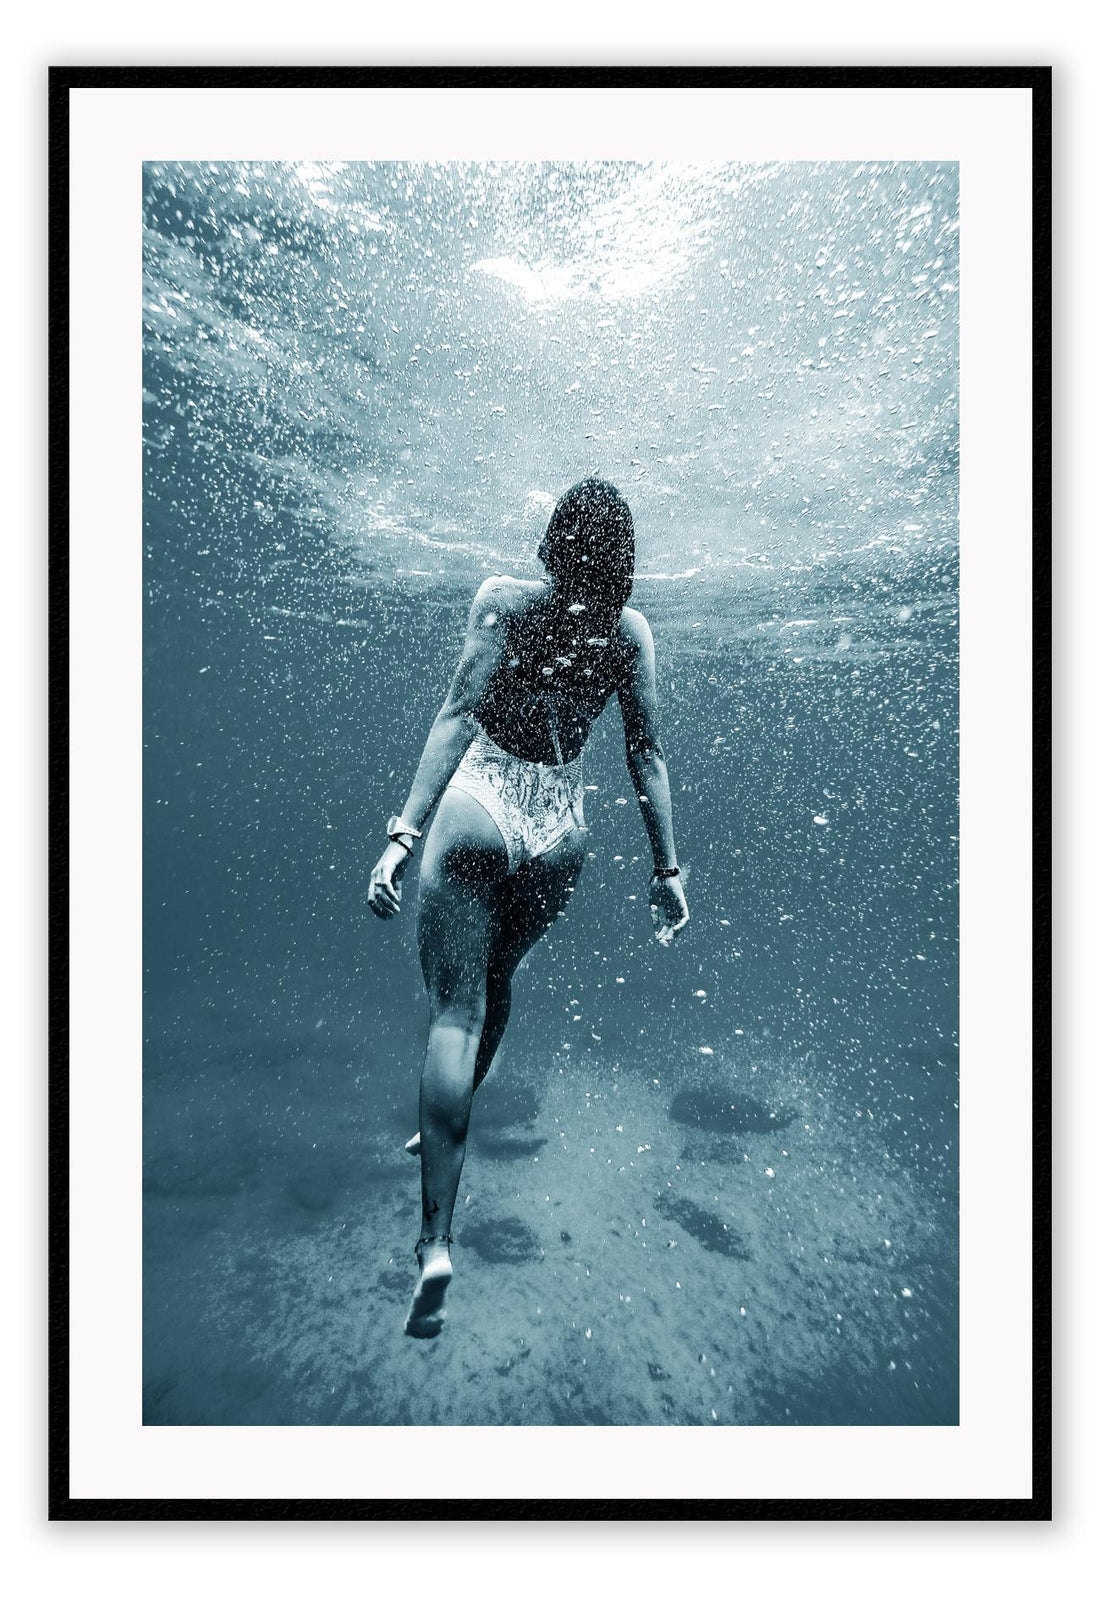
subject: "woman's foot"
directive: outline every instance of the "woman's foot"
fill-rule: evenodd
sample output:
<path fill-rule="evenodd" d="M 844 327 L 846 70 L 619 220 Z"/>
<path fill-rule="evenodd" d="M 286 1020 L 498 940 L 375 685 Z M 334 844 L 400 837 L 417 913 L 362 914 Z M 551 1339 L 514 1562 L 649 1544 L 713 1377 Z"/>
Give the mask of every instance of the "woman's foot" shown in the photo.
<path fill-rule="evenodd" d="M 453 1272 L 450 1254 L 450 1238 L 417 1242 L 420 1270 L 405 1324 L 405 1334 L 419 1338 L 432 1338 L 439 1334 L 446 1318 L 445 1297 Z"/>
<path fill-rule="evenodd" d="M 408 1140 L 404 1146 L 406 1152 L 411 1156 L 419 1156 L 421 1152 L 421 1136 L 419 1131 Z"/>

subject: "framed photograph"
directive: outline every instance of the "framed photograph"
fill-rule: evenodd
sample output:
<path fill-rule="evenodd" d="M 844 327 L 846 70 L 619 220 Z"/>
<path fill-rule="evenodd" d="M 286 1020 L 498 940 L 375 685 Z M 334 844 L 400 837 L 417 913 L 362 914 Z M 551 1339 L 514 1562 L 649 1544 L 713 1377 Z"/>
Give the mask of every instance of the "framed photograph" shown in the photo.
<path fill-rule="evenodd" d="M 52 755 L 51 1515 L 59 1519 L 1047 1518 L 1050 1514 L 1050 1273 L 1046 807 L 1032 842 L 1033 713 L 1040 781 L 1048 768 L 1050 70 L 1040 68 L 63 68 L 51 72 Z M 1032 844 L 1043 939 L 1032 957 Z"/>

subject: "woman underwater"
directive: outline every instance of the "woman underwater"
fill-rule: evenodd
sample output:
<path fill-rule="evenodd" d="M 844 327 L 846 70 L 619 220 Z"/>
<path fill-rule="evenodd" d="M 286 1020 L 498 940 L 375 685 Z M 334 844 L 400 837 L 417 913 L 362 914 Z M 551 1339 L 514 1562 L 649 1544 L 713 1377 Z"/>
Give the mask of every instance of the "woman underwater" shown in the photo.
<path fill-rule="evenodd" d="M 429 999 L 429 1030 L 420 1088 L 419 1133 L 405 1146 L 422 1160 L 422 1226 L 415 1248 L 420 1268 L 404 1330 L 415 1337 L 434 1337 L 443 1327 L 445 1295 L 452 1276 L 451 1227 L 474 1092 L 487 1075 L 508 1020 L 512 973 L 566 906 L 586 856 L 580 757 L 593 724 L 614 691 L 619 697 L 629 769 L 655 858 L 648 896 L 657 940 L 666 946 L 689 919 L 675 854 L 668 775 L 658 739 L 654 651 L 651 629 L 641 611 L 624 607 L 633 581 L 634 535 L 631 512 L 615 486 L 591 477 L 573 487 L 558 501 L 539 549 L 547 581 L 488 577 L 473 601 L 464 645 L 447 697 L 433 722 L 403 812 L 387 824 L 388 845 L 371 873 L 368 905 L 383 920 L 398 915 L 404 869 L 437 802 L 440 807 L 424 845 L 418 920 L 418 948 Z"/>

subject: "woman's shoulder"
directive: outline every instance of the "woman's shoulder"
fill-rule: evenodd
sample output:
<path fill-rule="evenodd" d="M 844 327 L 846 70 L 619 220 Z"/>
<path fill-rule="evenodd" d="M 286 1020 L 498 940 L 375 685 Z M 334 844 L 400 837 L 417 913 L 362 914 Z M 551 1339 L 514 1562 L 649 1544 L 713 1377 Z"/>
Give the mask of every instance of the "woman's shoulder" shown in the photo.
<path fill-rule="evenodd" d="M 521 601 L 546 592 L 546 583 L 536 579 L 517 578 L 508 574 L 491 574 L 484 579 L 477 592 L 477 598 L 488 597 Z"/>
<path fill-rule="evenodd" d="M 491 574 L 482 581 L 475 594 L 473 604 L 475 608 L 485 609 L 494 608 L 501 611 L 512 611 L 526 598 L 526 586 L 523 581 L 505 574 Z"/>
<path fill-rule="evenodd" d="M 646 617 L 642 611 L 634 607 L 624 606 L 621 613 L 619 625 L 619 638 L 626 647 L 634 650 L 651 646 L 653 641 L 651 628 Z"/>
<path fill-rule="evenodd" d="M 479 616 L 488 611 L 497 613 L 503 617 L 515 616 L 534 597 L 545 592 L 545 584 L 535 580 L 516 578 L 507 574 L 494 574 L 485 578 L 476 592 L 473 608 Z"/>

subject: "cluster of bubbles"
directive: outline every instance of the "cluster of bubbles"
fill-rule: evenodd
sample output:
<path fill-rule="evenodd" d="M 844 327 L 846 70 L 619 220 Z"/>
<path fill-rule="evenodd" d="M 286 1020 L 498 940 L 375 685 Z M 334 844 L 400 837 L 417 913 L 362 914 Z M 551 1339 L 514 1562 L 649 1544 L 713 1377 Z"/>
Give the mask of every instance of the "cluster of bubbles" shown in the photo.
<path fill-rule="evenodd" d="M 501 564 L 530 564 L 530 541 L 550 499 L 585 473 L 598 469 L 623 487 L 636 511 L 642 573 L 714 572 L 713 585 L 743 568 L 842 563 L 872 574 L 953 549 L 957 421 L 957 185 L 952 165 L 793 165 L 754 167 L 600 165 L 150 165 L 146 170 L 148 498 L 166 502 L 184 527 L 217 514 L 223 559 L 248 528 L 267 528 L 266 558 L 313 581 L 328 567 L 441 580 Z"/>

